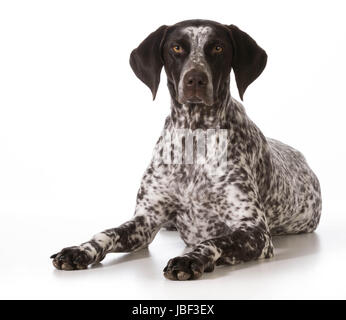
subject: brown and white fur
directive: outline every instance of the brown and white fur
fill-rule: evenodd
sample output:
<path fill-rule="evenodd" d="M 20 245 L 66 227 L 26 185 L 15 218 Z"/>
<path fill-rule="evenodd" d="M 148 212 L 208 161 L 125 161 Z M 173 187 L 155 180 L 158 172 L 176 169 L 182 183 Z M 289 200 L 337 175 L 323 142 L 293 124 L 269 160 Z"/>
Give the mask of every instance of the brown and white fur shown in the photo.
<path fill-rule="evenodd" d="M 85 269 L 88 265 L 99 262 L 110 252 L 131 252 L 148 246 L 162 227 L 176 228 L 184 241 L 191 249 L 188 253 L 170 260 L 164 270 L 165 277 L 174 280 L 198 279 L 204 272 L 213 271 L 215 265 L 232 264 L 273 256 L 272 235 L 278 235 L 311 232 L 315 230 L 319 222 L 321 211 L 321 198 L 319 182 L 300 152 L 280 142 L 265 137 L 257 127 L 248 117 L 241 103 L 232 98 L 230 92 L 230 73 L 233 68 L 241 100 L 246 89 L 262 72 L 266 65 L 267 55 L 250 36 L 233 25 L 229 26 L 206 20 L 189 20 L 170 26 L 162 26 L 146 38 L 131 54 L 130 63 L 134 72 L 151 90 L 155 99 L 159 83 L 161 68 L 165 67 L 171 99 L 171 112 L 165 121 L 164 129 L 155 149 L 153 158 L 144 175 L 139 189 L 134 217 L 117 228 L 109 229 L 96 235 L 89 241 L 77 246 L 66 248 L 52 256 L 54 266 L 62 270 Z M 173 146 L 178 132 L 184 132 L 193 136 L 191 141 L 195 141 L 197 133 L 202 135 L 210 130 L 225 133 L 224 156 L 222 163 L 209 154 L 201 163 L 192 155 L 192 161 L 172 161 L 170 151 L 164 162 L 164 150 Z M 182 140 L 182 153 L 187 150 L 187 135 Z M 196 146 L 192 143 L 192 151 L 196 153 Z M 219 137 L 214 142 L 221 143 Z"/>

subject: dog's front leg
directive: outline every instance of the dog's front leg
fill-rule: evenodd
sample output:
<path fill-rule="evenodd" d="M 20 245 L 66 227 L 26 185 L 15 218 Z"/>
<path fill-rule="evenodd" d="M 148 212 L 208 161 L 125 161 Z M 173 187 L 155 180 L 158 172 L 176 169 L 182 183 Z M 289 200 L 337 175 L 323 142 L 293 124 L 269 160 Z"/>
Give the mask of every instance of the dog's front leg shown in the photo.
<path fill-rule="evenodd" d="M 273 248 L 270 234 L 260 226 L 249 226 L 246 228 L 241 227 L 237 228 L 232 228 L 228 234 L 221 237 L 204 241 L 198 245 L 190 252 L 172 259 L 168 263 L 164 270 L 164 276 L 171 280 L 191 280 L 200 278 L 204 272 L 213 272 L 215 265 L 226 264 L 231 265 L 261 258 L 269 258 L 273 256 Z"/>
<path fill-rule="evenodd" d="M 153 219 L 151 215 L 147 214 L 148 215 L 137 215 L 131 220 L 116 228 L 106 230 L 95 235 L 91 240 L 80 245 L 66 248 L 60 252 L 52 256 L 53 260 L 53 265 L 58 269 L 67 270 L 84 269 L 90 264 L 101 262 L 107 253 L 114 252 L 131 252 L 148 246 L 161 227 L 162 223 Z"/>
<path fill-rule="evenodd" d="M 242 186 L 242 190 L 231 185 L 225 186 L 225 193 L 226 197 L 219 200 L 221 207 L 227 208 L 220 218 L 226 220 L 225 227 L 219 237 L 214 236 L 219 233 L 215 229 L 212 237 L 200 243 L 190 252 L 170 260 L 164 270 L 165 277 L 172 280 L 182 280 L 197 279 L 205 272 L 210 272 L 214 270 L 215 265 L 224 264 L 235 264 L 261 258 L 268 258 L 273 256 L 273 247 L 270 232 L 267 223 L 265 214 L 257 198 L 256 187 L 248 183 L 243 182 Z"/>
<path fill-rule="evenodd" d="M 130 252 L 144 248 L 150 244 L 161 227 L 172 219 L 174 212 L 173 207 L 169 205 L 169 200 L 161 189 L 159 192 L 153 177 L 150 177 L 151 181 L 150 184 L 146 183 L 147 177 L 145 174 L 141 187 L 137 196 L 137 204 L 134 218 L 129 221 L 116 228 L 106 230 L 95 235 L 91 240 L 80 245 L 66 248 L 56 254 L 52 255 L 53 264 L 57 269 L 64 270 L 86 269 L 88 265 L 100 262 L 108 252 Z"/>

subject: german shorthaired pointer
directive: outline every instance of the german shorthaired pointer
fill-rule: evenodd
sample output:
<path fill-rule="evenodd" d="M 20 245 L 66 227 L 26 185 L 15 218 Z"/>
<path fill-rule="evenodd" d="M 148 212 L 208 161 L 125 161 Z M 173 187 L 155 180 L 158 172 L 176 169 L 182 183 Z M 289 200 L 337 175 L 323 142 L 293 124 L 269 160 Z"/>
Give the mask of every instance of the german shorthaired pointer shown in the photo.
<path fill-rule="evenodd" d="M 145 248 L 150 244 L 161 227 L 176 228 L 184 242 L 192 249 L 187 253 L 170 260 L 164 270 L 164 277 L 173 280 L 197 279 L 205 272 L 211 272 L 216 265 L 231 265 L 256 259 L 273 257 L 272 235 L 279 235 L 310 232 L 315 230 L 319 222 L 321 211 L 321 196 L 319 182 L 300 152 L 278 141 L 266 138 L 246 114 L 243 105 L 230 96 L 230 73 L 232 68 L 241 100 L 246 89 L 264 70 L 268 56 L 248 34 L 233 25 L 229 26 L 206 20 L 188 20 L 169 26 L 162 26 L 148 36 L 131 54 L 130 63 L 135 75 L 150 88 L 154 99 L 158 89 L 162 67 L 166 70 L 171 101 L 171 113 L 166 120 L 163 132 L 157 143 L 152 160 L 145 173 L 138 193 L 134 218 L 120 226 L 97 234 L 91 240 L 80 245 L 66 248 L 51 257 L 56 268 L 64 270 L 85 269 L 88 265 L 100 262 L 109 252 L 129 252 Z M 215 161 L 215 153 L 201 151 L 202 155 L 208 154 L 202 162 L 194 155 L 187 161 L 188 138 L 185 134 L 181 141 L 183 153 L 182 162 L 172 160 L 173 155 L 179 148 L 168 137 L 175 137 L 179 130 L 192 135 L 192 154 L 198 149 L 196 141 L 197 136 L 208 131 L 221 131 L 226 133 L 222 149 L 221 138 L 215 134 L 214 145 L 222 151 L 224 161 Z"/>

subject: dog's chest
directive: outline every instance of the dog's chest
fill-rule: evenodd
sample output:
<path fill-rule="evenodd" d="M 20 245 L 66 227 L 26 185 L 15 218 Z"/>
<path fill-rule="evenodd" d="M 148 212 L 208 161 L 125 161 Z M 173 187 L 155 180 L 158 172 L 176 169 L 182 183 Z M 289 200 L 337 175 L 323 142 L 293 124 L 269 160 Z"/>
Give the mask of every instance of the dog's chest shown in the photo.
<path fill-rule="evenodd" d="M 206 164 L 204 165 L 181 165 L 179 169 L 176 169 L 172 175 L 171 186 L 177 202 L 178 210 L 176 218 L 176 226 L 184 241 L 189 245 L 193 245 L 218 234 L 224 230 L 226 226 L 224 222 L 223 212 L 220 207 L 221 204 L 218 198 L 217 189 L 217 184 L 218 176 L 210 165 Z"/>
<path fill-rule="evenodd" d="M 208 200 L 210 201 L 213 194 L 213 186 L 215 182 L 210 166 L 206 165 L 194 165 L 183 164 L 173 169 L 173 172 L 171 176 L 171 186 L 175 195 L 177 199 L 183 207 L 189 208 L 193 204 L 204 202 Z"/>

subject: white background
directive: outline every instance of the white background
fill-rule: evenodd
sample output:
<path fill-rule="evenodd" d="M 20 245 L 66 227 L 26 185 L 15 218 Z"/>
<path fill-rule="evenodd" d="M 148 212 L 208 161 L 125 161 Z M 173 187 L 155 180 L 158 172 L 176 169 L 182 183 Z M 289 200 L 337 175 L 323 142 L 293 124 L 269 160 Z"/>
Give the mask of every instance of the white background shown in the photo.
<path fill-rule="evenodd" d="M 344 1 L 179 1 L 13 1 L 0 1 L 0 298 L 145 298 L 178 299 L 305 298 L 346 298 L 346 233 L 345 184 L 346 178 L 345 119 L 346 29 Z M 269 58 L 266 70 L 247 90 L 244 101 L 248 114 L 266 135 L 283 141 L 301 150 L 320 179 L 323 195 L 323 213 L 320 226 L 315 234 L 275 238 L 276 257 L 269 261 L 219 268 L 199 281 L 187 282 L 169 282 L 161 274 L 168 259 L 183 252 L 184 246 L 176 233 L 160 232 L 149 250 L 133 254 L 111 254 L 99 265 L 86 271 L 66 272 L 54 270 L 48 257 L 64 247 L 81 243 L 103 229 L 117 226 L 133 216 L 136 195 L 140 181 L 169 110 L 169 97 L 164 74 L 156 101 L 152 102 L 150 91 L 133 74 L 128 62 L 130 52 L 151 32 L 163 24 L 172 24 L 189 18 L 203 18 L 236 25 L 248 33 L 267 51 Z M 233 81 L 231 90 L 234 97 L 238 98 Z"/>

